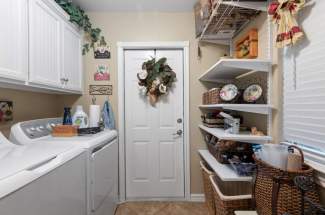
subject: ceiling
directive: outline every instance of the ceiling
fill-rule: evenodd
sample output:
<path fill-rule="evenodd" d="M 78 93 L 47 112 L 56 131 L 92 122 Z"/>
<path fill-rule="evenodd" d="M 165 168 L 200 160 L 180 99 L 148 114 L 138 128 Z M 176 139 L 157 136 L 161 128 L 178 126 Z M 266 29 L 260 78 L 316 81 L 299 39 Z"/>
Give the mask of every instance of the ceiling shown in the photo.
<path fill-rule="evenodd" d="M 150 11 L 166 12 L 181 12 L 192 11 L 194 5 L 197 0 L 71 0 L 75 3 L 80 6 L 87 11 L 93 11 L 126 12 Z"/>

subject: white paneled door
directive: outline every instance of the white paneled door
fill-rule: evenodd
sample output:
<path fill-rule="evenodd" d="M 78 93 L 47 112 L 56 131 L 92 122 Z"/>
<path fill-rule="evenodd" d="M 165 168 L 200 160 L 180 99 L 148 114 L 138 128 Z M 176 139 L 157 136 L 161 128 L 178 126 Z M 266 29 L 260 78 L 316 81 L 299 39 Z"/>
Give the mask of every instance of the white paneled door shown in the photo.
<path fill-rule="evenodd" d="M 184 198 L 184 160 L 183 125 L 184 100 L 183 74 L 184 69 L 183 50 L 127 50 L 124 52 L 125 78 L 125 140 L 126 162 L 126 199 L 174 198 Z M 166 57 L 168 63 L 177 75 L 177 80 L 172 88 L 167 95 L 161 97 L 154 107 L 151 105 L 146 97 L 140 94 L 138 87 L 137 73 L 141 71 L 142 63 L 152 57 L 160 58 Z"/>

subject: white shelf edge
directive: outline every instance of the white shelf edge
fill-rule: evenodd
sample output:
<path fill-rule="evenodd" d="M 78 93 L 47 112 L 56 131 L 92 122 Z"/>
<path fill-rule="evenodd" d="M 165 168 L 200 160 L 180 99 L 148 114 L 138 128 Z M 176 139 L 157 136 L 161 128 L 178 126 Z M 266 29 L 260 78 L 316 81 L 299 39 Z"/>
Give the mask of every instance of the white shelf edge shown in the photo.
<path fill-rule="evenodd" d="M 222 164 L 217 161 L 211 154 L 208 150 L 198 150 L 199 153 L 203 160 L 205 160 L 208 164 L 213 170 L 220 178 L 223 181 L 245 181 L 250 182 L 252 181 L 252 177 L 246 176 L 238 176 L 234 169 L 232 168 L 230 164 Z"/>
<path fill-rule="evenodd" d="M 241 2 L 235 1 L 226 2 L 222 1 L 221 4 L 234 6 L 239 7 L 250 9 L 258 10 L 261 11 L 266 12 L 268 7 L 268 1 L 262 2 L 257 2 L 251 1 Z"/>
<path fill-rule="evenodd" d="M 229 134 L 224 131 L 224 129 L 220 128 L 210 128 L 203 125 L 199 125 L 199 128 L 212 135 L 220 139 L 225 140 L 230 140 L 244 142 L 250 143 L 261 144 L 266 143 L 272 140 L 272 137 L 270 136 L 257 136 L 249 134 L 250 133 L 244 134 L 243 133 L 237 134 Z"/>
<path fill-rule="evenodd" d="M 212 104 L 210 105 L 199 105 L 199 108 L 206 109 L 219 109 L 232 110 L 246 112 L 261 114 L 267 115 L 271 114 L 271 113 L 273 106 L 268 104 Z"/>
<path fill-rule="evenodd" d="M 222 68 L 225 68 L 235 70 L 233 71 L 240 70 L 245 70 L 239 75 L 243 75 L 252 71 L 261 72 L 270 72 L 271 61 L 270 60 L 258 59 L 234 59 L 230 58 L 232 59 L 220 59 L 217 63 L 212 66 L 198 78 L 200 81 L 217 82 L 220 80 L 224 82 L 235 79 L 238 76 L 235 76 L 230 79 L 226 79 L 221 77 L 212 79 L 204 77 L 211 73 L 215 73 L 216 76 L 218 76 L 218 73 L 222 73 Z"/>

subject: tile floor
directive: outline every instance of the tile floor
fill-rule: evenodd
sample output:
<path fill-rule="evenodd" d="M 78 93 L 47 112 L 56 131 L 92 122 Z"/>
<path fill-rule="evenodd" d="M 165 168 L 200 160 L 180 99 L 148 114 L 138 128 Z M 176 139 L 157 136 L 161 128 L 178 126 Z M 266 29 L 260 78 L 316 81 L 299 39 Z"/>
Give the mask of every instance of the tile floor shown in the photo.
<path fill-rule="evenodd" d="M 208 211 L 204 203 L 184 202 L 127 202 L 129 203 L 124 203 L 118 206 L 117 210 L 115 215 L 208 215 Z"/>

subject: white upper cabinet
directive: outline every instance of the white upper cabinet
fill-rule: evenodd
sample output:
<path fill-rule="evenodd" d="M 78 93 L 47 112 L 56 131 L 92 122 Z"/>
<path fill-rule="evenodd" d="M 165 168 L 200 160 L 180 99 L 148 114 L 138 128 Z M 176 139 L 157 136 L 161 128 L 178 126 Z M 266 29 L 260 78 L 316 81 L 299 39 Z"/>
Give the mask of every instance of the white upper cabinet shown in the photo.
<path fill-rule="evenodd" d="M 72 27 L 70 23 L 64 23 L 63 28 L 63 52 L 62 57 L 63 67 L 61 75 L 65 88 L 76 91 L 82 91 L 82 82 L 83 78 L 82 69 L 82 36 L 76 29 Z"/>
<path fill-rule="evenodd" d="M 29 31 L 30 35 L 29 42 L 29 52 L 30 62 L 29 69 L 29 82 L 35 84 L 39 84 L 52 87 L 62 87 L 61 78 L 61 31 L 62 21 L 60 16 L 53 10 L 42 0 L 29 0 Z"/>
<path fill-rule="evenodd" d="M 27 4 L 27 0 L 0 0 L 0 27 L 1 31 L 0 36 L 0 74 L 1 82 L 26 82 L 28 75 L 28 31 Z"/>
<path fill-rule="evenodd" d="M 81 94 L 83 90 L 82 49 L 82 35 L 77 27 L 69 21 L 70 17 L 54 0 L 0 0 L 0 87 L 14 88 L 45 92 L 52 92 Z"/>

